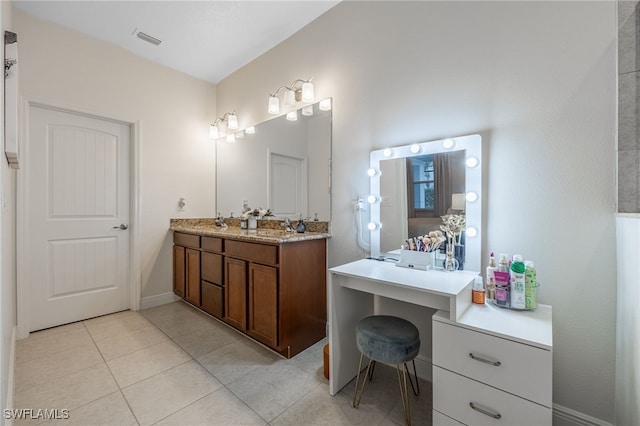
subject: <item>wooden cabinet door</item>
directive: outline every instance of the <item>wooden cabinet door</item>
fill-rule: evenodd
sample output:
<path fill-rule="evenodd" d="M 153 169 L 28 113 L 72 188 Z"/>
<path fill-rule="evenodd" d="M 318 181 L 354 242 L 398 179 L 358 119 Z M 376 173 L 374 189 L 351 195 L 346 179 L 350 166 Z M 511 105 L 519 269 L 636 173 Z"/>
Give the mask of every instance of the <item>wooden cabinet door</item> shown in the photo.
<path fill-rule="evenodd" d="M 220 286 L 224 285 L 223 280 L 223 255 L 203 251 L 201 254 L 201 279 Z"/>
<path fill-rule="evenodd" d="M 180 297 L 184 297 L 185 293 L 185 249 L 184 247 L 173 245 L 173 290 L 176 295 Z"/>
<path fill-rule="evenodd" d="M 269 346 L 274 347 L 278 346 L 278 272 L 277 268 L 251 263 L 249 265 L 249 276 L 248 289 L 249 309 L 247 333 L 253 337 Z"/>
<path fill-rule="evenodd" d="M 224 293 L 225 301 L 225 315 L 224 320 L 231 325 L 245 332 L 247 323 L 247 269 L 245 261 L 229 257 L 225 257 L 225 289 Z"/>
<path fill-rule="evenodd" d="M 200 251 L 188 248 L 185 250 L 185 254 L 186 262 L 185 260 L 186 278 L 185 299 L 196 306 L 200 306 Z"/>

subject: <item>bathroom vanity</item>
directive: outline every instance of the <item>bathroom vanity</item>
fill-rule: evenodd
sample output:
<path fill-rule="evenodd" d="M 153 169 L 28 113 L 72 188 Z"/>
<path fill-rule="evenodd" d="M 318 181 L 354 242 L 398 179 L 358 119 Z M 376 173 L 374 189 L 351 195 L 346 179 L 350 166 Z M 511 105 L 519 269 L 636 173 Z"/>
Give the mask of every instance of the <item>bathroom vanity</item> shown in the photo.
<path fill-rule="evenodd" d="M 293 233 L 278 229 L 261 229 L 249 231 L 234 227 L 220 228 L 207 221 L 195 220 L 172 220 L 170 229 L 174 232 L 173 260 L 174 282 L 174 293 L 196 307 L 210 314 L 288 358 L 294 356 L 326 336 L 326 239 L 331 235 L 323 232 Z"/>

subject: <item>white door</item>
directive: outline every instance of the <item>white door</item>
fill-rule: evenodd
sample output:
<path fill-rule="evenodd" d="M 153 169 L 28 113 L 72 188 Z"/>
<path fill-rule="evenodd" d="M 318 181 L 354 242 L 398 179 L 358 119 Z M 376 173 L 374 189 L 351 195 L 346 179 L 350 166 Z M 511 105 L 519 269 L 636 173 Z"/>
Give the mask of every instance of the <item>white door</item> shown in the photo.
<path fill-rule="evenodd" d="M 27 246 L 29 331 L 33 331 L 118 311 L 128 309 L 130 297 L 129 232 L 128 228 L 129 218 L 129 161 L 130 127 L 125 124 L 31 105 L 30 112 L 27 182 L 28 239 Z"/>
<path fill-rule="evenodd" d="M 305 159 L 291 157 L 274 153 L 270 153 L 269 195 L 270 194 L 269 206 L 275 216 L 283 216 L 296 218 L 299 215 L 307 216 L 307 200 L 306 163 Z"/>

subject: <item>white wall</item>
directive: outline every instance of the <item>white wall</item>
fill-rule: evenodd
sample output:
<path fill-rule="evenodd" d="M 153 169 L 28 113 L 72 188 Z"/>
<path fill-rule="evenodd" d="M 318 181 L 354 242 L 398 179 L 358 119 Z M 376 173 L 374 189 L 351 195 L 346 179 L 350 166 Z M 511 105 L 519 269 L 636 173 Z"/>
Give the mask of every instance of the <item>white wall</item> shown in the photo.
<path fill-rule="evenodd" d="M 168 230 L 170 217 L 210 217 L 214 215 L 215 185 L 215 169 L 214 147 L 208 136 L 208 126 L 215 116 L 215 86 L 147 61 L 106 43 L 31 17 L 14 9 L 14 25 L 20 41 L 20 88 L 22 97 L 95 114 L 139 123 L 140 181 L 140 194 L 141 228 L 139 232 L 141 243 L 142 297 L 171 292 L 172 286 L 171 236 Z M 181 213 L 177 213 L 177 200 L 182 197 L 186 198 L 186 210 Z"/>
<path fill-rule="evenodd" d="M 0 134 L 0 145 L 2 149 L 0 156 L 0 223 L 0 358 L 0 407 L 5 408 L 10 401 L 12 390 L 8 388 L 12 385 L 9 380 L 11 363 L 11 347 L 13 340 L 13 332 L 16 321 L 16 298 L 15 241 L 15 195 L 16 171 L 9 168 L 4 153 L 4 126 L 2 124 Z M 0 6 L 0 19 L 3 38 L 5 30 L 13 30 L 11 3 L 3 1 Z M 4 117 L 4 77 L 0 86 L 0 117 Z M 4 424 L 4 418 L 1 419 L 0 424 Z M 4 60 L 4 52 L 0 55 Z"/>
<path fill-rule="evenodd" d="M 480 132 L 485 144 L 486 165 L 484 254 L 518 252 L 536 261 L 541 286 L 538 301 L 554 306 L 554 403 L 611 423 L 614 417 L 615 324 L 615 180 L 616 25 L 615 2 L 343 2 L 292 37 L 224 80 L 217 87 L 218 110 L 236 110 L 242 127 L 265 120 L 267 99 L 272 90 L 294 79 L 313 76 L 317 98 L 333 97 L 333 159 L 332 238 L 329 244 L 329 260 L 331 267 L 363 256 L 356 246 L 352 223 L 353 199 L 368 192 L 367 167 L 371 149 Z"/>

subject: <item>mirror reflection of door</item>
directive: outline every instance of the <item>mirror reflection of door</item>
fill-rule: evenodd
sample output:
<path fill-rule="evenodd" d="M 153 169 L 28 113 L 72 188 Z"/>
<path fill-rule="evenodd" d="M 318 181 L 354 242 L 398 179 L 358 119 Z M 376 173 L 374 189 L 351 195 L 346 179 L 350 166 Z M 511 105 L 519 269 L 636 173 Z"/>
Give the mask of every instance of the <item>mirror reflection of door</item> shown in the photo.
<path fill-rule="evenodd" d="M 270 171 L 269 184 L 269 204 L 273 214 L 279 217 L 283 217 L 296 218 L 301 214 L 308 217 L 307 206 L 307 185 L 306 178 L 307 174 L 306 170 L 307 168 L 306 159 L 292 157 L 271 152 L 269 159 L 269 167 Z"/>

